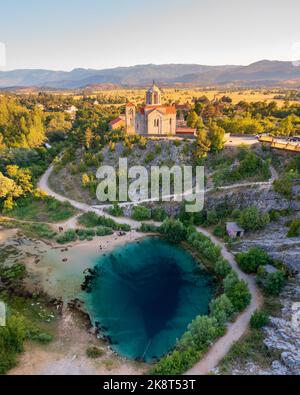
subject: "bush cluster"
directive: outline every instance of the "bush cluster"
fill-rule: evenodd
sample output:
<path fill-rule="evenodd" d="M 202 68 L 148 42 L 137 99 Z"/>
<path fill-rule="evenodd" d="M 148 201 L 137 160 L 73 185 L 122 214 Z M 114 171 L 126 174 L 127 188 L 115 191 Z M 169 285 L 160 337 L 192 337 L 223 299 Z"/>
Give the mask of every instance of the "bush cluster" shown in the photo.
<path fill-rule="evenodd" d="M 151 218 L 151 210 L 148 208 L 143 206 L 137 205 L 139 206 L 134 206 L 132 212 L 132 216 L 131 214 L 132 219 L 136 220 L 137 221 L 143 221 L 150 220 Z"/>
<path fill-rule="evenodd" d="M 258 269 L 260 266 L 264 266 L 272 263 L 272 260 L 266 252 L 262 249 L 258 247 L 253 247 L 255 248 L 251 248 L 248 252 L 244 253 L 240 253 L 236 255 L 236 259 L 240 267 L 244 272 L 249 273 L 256 273 Z"/>
<path fill-rule="evenodd" d="M 270 221 L 270 217 L 268 213 L 261 213 L 259 209 L 255 206 L 251 206 L 251 207 L 245 209 L 240 212 L 240 215 L 238 221 L 239 225 L 247 231 L 256 231 L 262 229 L 263 229 L 268 225 Z"/>
<path fill-rule="evenodd" d="M 296 219 L 291 222 L 288 233 L 287 232 L 287 237 L 291 238 L 296 237 L 298 237 L 300 234 L 300 219 Z"/>
<path fill-rule="evenodd" d="M 282 290 L 284 286 L 285 282 L 285 276 L 283 272 L 282 271 L 278 271 L 271 273 L 267 273 L 262 266 L 259 270 L 259 272 L 257 278 L 257 282 L 258 284 L 263 290 L 267 295 L 276 296 L 278 296 Z"/>
<path fill-rule="evenodd" d="M 98 216 L 96 213 L 92 212 L 88 212 L 83 214 L 79 217 L 78 222 L 81 225 L 87 228 L 93 228 L 97 227 L 102 226 L 110 228 L 114 230 L 119 230 L 127 232 L 131 230 L 131 229 L 130 225 L 124 224 L 120 224 L 116 223 L 113 219 L 104 217 L 105 216 Z"/>

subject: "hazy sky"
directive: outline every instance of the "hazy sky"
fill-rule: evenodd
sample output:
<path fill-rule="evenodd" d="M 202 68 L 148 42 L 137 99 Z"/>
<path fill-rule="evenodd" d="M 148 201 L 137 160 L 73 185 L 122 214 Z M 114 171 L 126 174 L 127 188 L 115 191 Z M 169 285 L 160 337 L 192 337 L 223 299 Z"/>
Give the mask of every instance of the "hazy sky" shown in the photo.
<path fill-rule="evenodd" d="M 79 67 L 100 69 L 110 67 L 155 63 L 191 63 L 215 65 L 220 64 L 247 64 L 261 59 L 284 60 L 300 59 L 300 39 L 300 0 L 127 0 L 0 0 L 0 41 L 6 45 L 6 69 L 25 68 L 42 68 L 68 70 Z"/>

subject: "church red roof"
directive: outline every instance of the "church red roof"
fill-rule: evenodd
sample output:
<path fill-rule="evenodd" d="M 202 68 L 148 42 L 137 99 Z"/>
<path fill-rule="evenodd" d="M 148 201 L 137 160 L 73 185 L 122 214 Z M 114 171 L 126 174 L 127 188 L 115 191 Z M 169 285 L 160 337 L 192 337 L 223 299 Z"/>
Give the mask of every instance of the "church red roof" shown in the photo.
<path fill-rule="evenodd" d="M 158 110 L 166 114 L 176 114 L 176 108 L 173 106 L 155 105 L 148 105 L 141 107 L 139 110 L 143 116 L 148 109 L 149 113 L 157 109 Z"/>
<path fill-rule="evenodd" d="M 167 115 L 168 114 L 176 114 L 176 108 L 173 106 L 167 106 L 169 107 L 165 107 Z"/>
<path fill-rule="evenodd" d="M 135 107 L 135 104 L 131 102 L 128 102 L 126 105 L 126 107 Z"/>

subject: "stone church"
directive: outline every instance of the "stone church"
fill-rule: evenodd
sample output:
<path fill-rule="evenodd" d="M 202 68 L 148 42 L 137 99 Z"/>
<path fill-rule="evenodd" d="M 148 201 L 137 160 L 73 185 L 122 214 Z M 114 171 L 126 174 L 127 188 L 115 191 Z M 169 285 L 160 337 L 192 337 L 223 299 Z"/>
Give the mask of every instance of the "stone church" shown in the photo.
<path fill-rule="evenodd" d="M 126 131 L 128 134 L 163 135 L 168 136 L 172 136 L 176 135 L 176 107 L 163 105 L 161 103 L 161 97 L 162 95 L 160 90 L 153 81 L 153 86 L 146 92 L 146 105 L 138 108 L 134 104 L 129 102 L 126 106 L 125 125 Z"/>

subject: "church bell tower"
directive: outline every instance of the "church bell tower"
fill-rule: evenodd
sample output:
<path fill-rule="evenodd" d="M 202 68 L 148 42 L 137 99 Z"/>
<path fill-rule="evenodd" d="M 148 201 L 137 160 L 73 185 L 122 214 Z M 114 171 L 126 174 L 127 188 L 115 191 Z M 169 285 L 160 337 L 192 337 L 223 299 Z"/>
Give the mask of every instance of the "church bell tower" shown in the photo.
<path fill-rule="evenodd" d="M 155 81 L 153 81 L 153 84 L 151 88 L 147 91 L 146 96 L 146 105 L 161 105 L 161 92 L 160 90 L 155 83 Z"/>
<path fill-rule="evenodd" d="M 126 126 L 126 133 L 129 134 L 135 134 L 136 130 L 135 131 L 136 112 L 136 108 L 134 104 L 132 103 L 127 103 L 126 108 L 125 120 Z"/>

